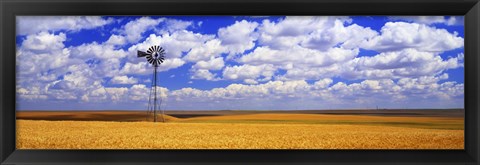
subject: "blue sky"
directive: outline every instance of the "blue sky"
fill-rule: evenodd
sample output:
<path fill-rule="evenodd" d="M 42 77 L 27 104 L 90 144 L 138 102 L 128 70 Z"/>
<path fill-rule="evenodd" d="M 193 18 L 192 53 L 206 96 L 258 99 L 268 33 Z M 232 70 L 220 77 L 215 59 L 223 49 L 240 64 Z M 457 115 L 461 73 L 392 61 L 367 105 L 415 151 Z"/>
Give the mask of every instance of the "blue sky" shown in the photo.
<path fill-rule="evenodd" d="M 457 16 L 329 16 L 308 17 L 274 16 L 178 16 L 132 17 L 120 16 L 110 17 L 88 16 L 17 16 L 17 110 L 146 110 L 152 79 L 153 67 L 143 58 L 137 58 L 136 50 L 145 51 L 154 44 L 166 49 L 166 60 L 159 68 L 159 92 L 163 101 L 161 109 L 176 110 L 271 110 L 328 109 L 403 108 L 464 108 L 464 34 L 463 17 Z"/>

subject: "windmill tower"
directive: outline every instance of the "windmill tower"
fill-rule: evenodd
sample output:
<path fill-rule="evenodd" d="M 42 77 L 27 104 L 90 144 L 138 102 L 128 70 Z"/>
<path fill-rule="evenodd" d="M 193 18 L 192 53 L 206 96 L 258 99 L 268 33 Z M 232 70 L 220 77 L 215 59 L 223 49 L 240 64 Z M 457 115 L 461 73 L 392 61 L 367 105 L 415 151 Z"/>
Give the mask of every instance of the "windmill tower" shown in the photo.
<path fill-rule="evenodd" d="M 146 57 L 147 60 L 149 64 L 151 64 L 154 68 L 152 85 L 151 86 L 149 97 L 149 101 L 147 111 L 147 120 L 150 115 L 153 111 L 154 116 L 153 117 L 153 121 L 157 123 L 157 111 L 161 111 L 161 116 L 162 122 L 165 122 L 164 115 L 163 117 L 164 113 L 160 108 L 161 102 L 161 96 L 160 99 L 160 103 L 157 97 L 157 70 L 158 66 L 164 62 L 165 58 L 165 51 L 162 47 L 158 46 L 152 46 L 145 52 L 141 51 L 137 51 L 137 57 Z M 153 98 L 153 104 L 152 101 L 152 96 Z M 153 92 L 153 97 L 152 94 L 152 90 Z"/>

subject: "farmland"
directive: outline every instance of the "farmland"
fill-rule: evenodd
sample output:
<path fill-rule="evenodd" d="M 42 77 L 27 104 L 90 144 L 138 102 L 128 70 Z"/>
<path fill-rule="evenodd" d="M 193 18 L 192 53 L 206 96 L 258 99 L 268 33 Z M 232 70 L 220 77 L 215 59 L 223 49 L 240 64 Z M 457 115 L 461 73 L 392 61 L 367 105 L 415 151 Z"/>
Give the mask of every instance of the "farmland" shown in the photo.
<path fill-rule="evenodd" d="M 414 111 L 355 111 L 304 111 L 270 111 L 266 112 L 226 111 L 209 112 L 205 111 L 192 112 L 178 111 L 166 112 L 166 123 L 155 123 L 146 121 L 145 112 L 131 111 L 122 111 L 40 112 L 17 112 L 17 148 L 22 149 L 463 149 L 464 135 L 463 112 L 452 110 L 443 112 L 422 110 Z"/>

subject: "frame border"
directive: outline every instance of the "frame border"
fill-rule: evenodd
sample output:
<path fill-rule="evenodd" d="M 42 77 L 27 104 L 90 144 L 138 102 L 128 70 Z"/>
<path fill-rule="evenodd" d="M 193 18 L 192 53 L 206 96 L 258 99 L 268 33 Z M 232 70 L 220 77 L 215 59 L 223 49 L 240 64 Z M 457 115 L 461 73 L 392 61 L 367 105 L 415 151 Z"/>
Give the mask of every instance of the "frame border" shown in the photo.
<path fill-rule="evenodd" d="M 479 0 L 329 0 L 208 0 L 201 1 L 191 0 L 47 0 L 0 0 L 0 44 L 0 151 L 0 164 L 215 164 L 319 164 L 433 164 L 447 164 L 478 165 L 480 156 L 479 131 L 479 87 L 480 41 L 480 5 Z M 15 74 L 15 19 L 16 15 L 465 15 L 465 89 L 465 126 L 465 150 L 15 150 Z"/>

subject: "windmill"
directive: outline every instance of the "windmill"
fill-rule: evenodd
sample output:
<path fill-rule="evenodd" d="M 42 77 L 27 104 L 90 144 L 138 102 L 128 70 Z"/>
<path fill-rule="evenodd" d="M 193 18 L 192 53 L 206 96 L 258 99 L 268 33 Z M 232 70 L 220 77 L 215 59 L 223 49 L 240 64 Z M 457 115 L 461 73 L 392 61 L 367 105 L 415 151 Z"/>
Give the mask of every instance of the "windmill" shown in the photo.
<path fill-rule="evenodd" d="M 137 56 L 138 58 L 142 57 L 146 57 L 147 60 L 149 64 L 153 65 L 154 69 L 153 76 L 154 81 L 152 81 L 152 83 L 149 96 L 149 101 L 147 111 L 147 118 L 153 112 L 154 116 L 153 118 L 154 122 L 157 122 L 157 110 L 161 110 L 161 114 L 162 122 L 165 122 L 164 115 L 163 117 L 164 113 L 160 108 L 161 102 L 161 96 L 160 99 L 160 104 L 158 104 L 157 93 L 157 70 L 158 66 L 164 62 L 165 58 L 165 51 L 162 47 L 158 46 L 152 46 L 145 52 L 141 51 L 137 51 Z M 153 107 L 151 102 L 152 96 L 152 90 L 154 91 L 153 94 Z"/>

